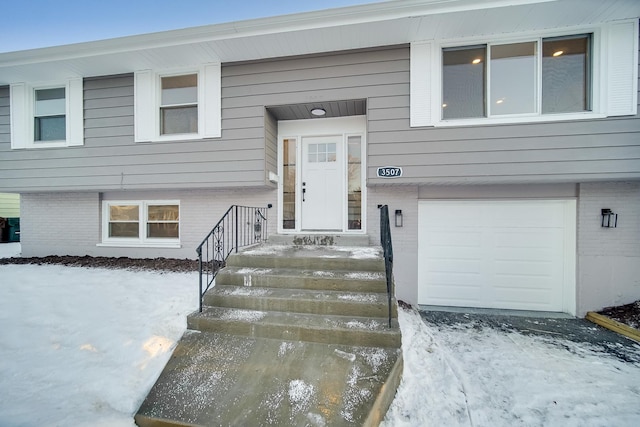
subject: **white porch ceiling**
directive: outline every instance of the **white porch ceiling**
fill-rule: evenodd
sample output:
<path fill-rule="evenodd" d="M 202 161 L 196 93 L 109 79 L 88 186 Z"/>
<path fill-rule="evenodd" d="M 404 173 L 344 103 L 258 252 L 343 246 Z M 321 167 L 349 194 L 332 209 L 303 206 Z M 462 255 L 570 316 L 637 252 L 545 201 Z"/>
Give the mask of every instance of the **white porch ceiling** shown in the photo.
<path fill-rule="evenodd" d="M 0 85 L 18 82 L 32 82 L 125 73 L 137 70 L 187 67 L 210 62 L 234 62 L 408 43 L 413 41 L 481 36 L 567 27 L 584 26 L 622 19 L 640 17 L 640 0 L 396 0 L 381 3 L 221 24 L 92 42 L 0 54 Z"/>

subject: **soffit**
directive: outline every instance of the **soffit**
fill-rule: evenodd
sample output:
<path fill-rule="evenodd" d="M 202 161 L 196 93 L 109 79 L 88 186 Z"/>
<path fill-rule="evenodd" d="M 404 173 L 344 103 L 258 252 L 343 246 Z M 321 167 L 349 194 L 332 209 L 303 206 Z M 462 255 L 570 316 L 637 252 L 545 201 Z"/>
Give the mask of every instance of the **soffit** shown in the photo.
<path fill-rule="evenodd" d="M 366 101 L 362 99 L 360 100 L 349 100 L 321 102 L 298 104 L 291 105 L 273 106 L 266 107 L 270 111 L 277 120 L 289 120 L 329 118 L 360 115 L 366 115 Z M 311 112 L 315 108 L 325 109 L 326 115 L 319 117 L 312 115 Z"/>
<path fill-rule="evenodd" d="M 409 43 L 413 41 L 495 35 L 576 26 L 586 26 L 614 20 L 640 16 L 640 1 L 634 0 L 402 0 L 359 6 L 207 26 L 56 47 L 0 54 L 0 85 L 15 82 L 32 82 L 125 73 L 146 69 L 165 69 L 196 66 L 203 63 L 244 61 Z"/>

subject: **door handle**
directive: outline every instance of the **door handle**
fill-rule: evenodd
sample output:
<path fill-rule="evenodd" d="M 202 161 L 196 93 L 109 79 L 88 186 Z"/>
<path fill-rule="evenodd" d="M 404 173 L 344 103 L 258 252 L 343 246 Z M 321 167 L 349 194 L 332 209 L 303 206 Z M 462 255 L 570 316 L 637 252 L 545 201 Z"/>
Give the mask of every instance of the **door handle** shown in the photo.
<path fill-rule="evenodd" d="M 302 190 L 302 201 L 305 202 L 305 196 L 306 190 L 304 187 Z"/>

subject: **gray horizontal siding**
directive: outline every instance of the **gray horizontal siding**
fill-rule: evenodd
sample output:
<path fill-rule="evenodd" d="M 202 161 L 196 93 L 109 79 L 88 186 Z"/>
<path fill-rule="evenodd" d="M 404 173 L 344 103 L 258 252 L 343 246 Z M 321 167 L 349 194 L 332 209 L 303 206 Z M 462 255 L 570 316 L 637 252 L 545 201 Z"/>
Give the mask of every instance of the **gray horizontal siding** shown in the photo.
<path fill-rule="evenodd" d="M 527 124 L 514 124 L 436 128 L 409 128 L 409 79 L 399 83 L 394 72 L 393 85 L 404 85 L 396 94 L 378 94 L 368 99 L 368 164 L 367 173 L 369 185 L 403 184 L 536 183 L 623 179 L 640 179 L 640 117 L 620 117 L 605 119 Z M 403 178 L 385 179 L 376 177 L 376 168 L 382 166 L 403 166 Z M 409 49 L 398 49 L 407 61 L 409 57 Z"/>
<path fill-rule="evenodd" d="M 195 188 L 257 187 L 265 185 L 264 109 L 244 110 L 223 113 L 223 138 L 219 139 L 134 143 L 134 99 L 133 74 L 84 79 L 84 146 L 79 147 L 32 150 L 10 150 L 9 136 L 3 136 L 3 123 L 8 121 L 8 110 L 2 115 L 4 103 L 8 106 L 8 88 L 0 88 L 0 187 L 7 190 L 24 192 L 128 189 Z"/>
<path fill-rule="evenodd" d="M 452 128 L 409 128 L 409 49 L 406 45 L 376 49 L 222 65 L 222 139 L 134 143 L 133 96 L 133 75 L 125 75 L 86 79 L 84 83 L 85 111 L 85 145 L 81 147 L 34 150 L 11 150 L 9 142 L 8 87 L 0 87 L 0 186 L 7 191 L 38 191 L 185 188 L 264 187 L 268 171 L 277 171 L 277 122 L 264 112 L 266 106 L 366 98 L 368 121 L 367 173 L 369 185 L 395 184 L 575 182 L 600 179 L 640 179 L 640 117 L 530 124 L 514 124 Z M 403 178 L 388 180 L 375 178 L 376 166 L 402 166 L 404 170 Z"/>

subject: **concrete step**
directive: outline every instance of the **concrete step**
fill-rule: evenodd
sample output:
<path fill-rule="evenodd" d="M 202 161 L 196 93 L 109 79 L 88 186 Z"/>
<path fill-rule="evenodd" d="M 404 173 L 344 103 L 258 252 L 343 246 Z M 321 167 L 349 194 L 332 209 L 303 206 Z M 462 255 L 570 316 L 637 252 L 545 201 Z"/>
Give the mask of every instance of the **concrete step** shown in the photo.
<path fill-rule="evenodd" d="M 179 343 L 167 365 L 135 416 L 135 421 L 140 427 L 177 426 L 264 426 L 276 425 L 299 426 L 377 426 L 389 407 L 401 378 L 402 368 L 402 354 L 399 348 L 335 345 L 239 336 L 226 334 L 193 332 L 188 331 Z"/>
<path fill-rule="evenodd" d="M 269 244 L 303 246 L 309 245 L 332 246 L 355 246 L 362 247 L 370 245 L 369 236 L 367 235 L 346 235 L 302 234 L 278 234 L 274 235 L 270 235 L 268 240 Z"/>
<path fill-rule="evenodd" d="M 216 285 L 230 285 L 234 286 L 291 288 L 315 290 L 346 290 L 356 292 L 370 292 L 387 293 L 385 272 L 355 271 L 330 271 L 276 268 L 225 267 L 216 277 Z"/>
<path fill-rule="evenodd" d="M 226 266 L 250 268 L 288 268 L 321 271 L 374 271 L 381 272 L 385 271 L 382 249 L 378 247 L 353 247 L 331 246 L 303 246 L 299 247 L 274 245 L 260 245 L 230 256 L 226 262 Z"/>
<path fill-rule="evenodd" d="M 204 295 L 204 305 L 222 307 L 264 311 L 273 311 L 333 315 L 382 318 L 388 316 L 388 298 L 386 293 L 374 293 L 293 289 L 217 285 Z M 394 303 L 392 317 L 397 318 L 396 306 Z"/>
<path fill-rule="evenodd" d="M 335 316 L 250 310 L 233 308 L 217 307 L 205 307 L 202 313 L 195 312 L 188 317 L 187 324 L 189 329 L 207 332 L 221 332 L 252 337 L 273 338 L 277 339 L 334 344 L 399 348 L 401 344 L 401 336 L 397 319 L 392 319 L 391 329 L 387 317 L 383 318 Z"/>

